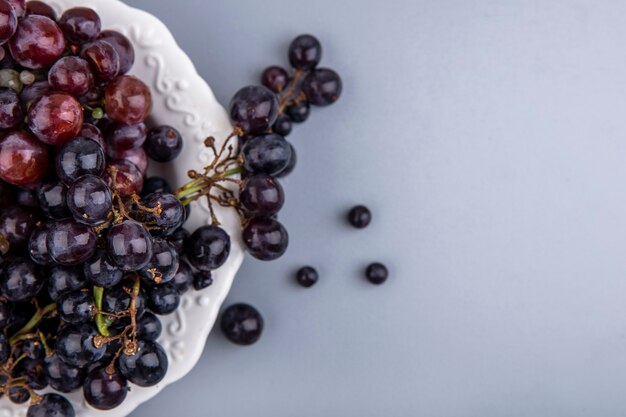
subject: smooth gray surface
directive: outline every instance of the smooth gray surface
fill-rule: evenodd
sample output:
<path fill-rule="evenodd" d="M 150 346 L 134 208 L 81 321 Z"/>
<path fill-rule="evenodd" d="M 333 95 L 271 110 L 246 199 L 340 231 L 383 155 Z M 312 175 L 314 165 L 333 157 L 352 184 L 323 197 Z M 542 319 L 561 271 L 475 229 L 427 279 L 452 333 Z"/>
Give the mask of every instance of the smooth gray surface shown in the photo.
<path fill-rule="evenodd" d="M 171 416 L 285 417 L 354 416 L 482 416 L 625 416 L 626 408 L 626 206 L 626 2 L 616 1 L 439 1 L 398 0 L 393 2 L 316 0 L 212 1 L 128 0 L 164 20 L 223 103 L 242 85 L 255 82 L 265 65 L 284 62 L 289 39 L 301 32 L 315 32 L 325 45 L 323 64 L 336 68 L 345 78 L 345 92 L 338 105 L 318 111 L 291 136 L 299 152 L 299 168 L 285 183 L 289 200 L 281 216 L 291 233 L 291 249 L 281 261 L 266 264 L 247 259 L 227 303 L 246 301 L 259 307 L 268 325 L 260 343 L 246 349 L 231 345 L 216 331 L 210 336 L 204 356 L 192 374 L 134 412 L 133 417 Z M 343 224 L 344 211 L 357 201 L 370 205 L 376 218 L 369 229 L 357 232 Z M 372 260 L 382 260 L 392 268 L 390 282 L 375 288 L 362 280 L 362 268 Z M 317 266 L 322 282 L 308 291 L 293 285 L 292 272 L 304 263 Z"/>

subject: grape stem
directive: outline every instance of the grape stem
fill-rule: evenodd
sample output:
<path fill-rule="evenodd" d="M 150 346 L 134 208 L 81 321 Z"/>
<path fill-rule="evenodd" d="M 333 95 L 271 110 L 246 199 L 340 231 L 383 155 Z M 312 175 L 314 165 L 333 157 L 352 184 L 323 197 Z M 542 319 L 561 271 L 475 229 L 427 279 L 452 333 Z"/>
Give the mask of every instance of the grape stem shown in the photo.
<path fill-rule="evenodd" d="M 300 70 L 295 70 L 295 71 L 288 88 L 286 89 L 284 93 L 281 93 L 279 106 L 278 113 L 282 114 L 287 107 L 292 104 L 296 104 L 305 99 L 305 98 L 299 88 L 302 80 L 308 73 L 308 72 Z"/>
<path fill-rule="evenodd" d="M 111 323 L 103 313 L 102 315 L 102 306 L 104 294 L 104 289 L 98 286 L 94 286 L 93 292 L 95 305 L 98 312 L 95 317 L 95 321 L 97 329 L 100 335 L 107 337 L 111 335 L 108 329 Z"/>
<path fill-rule="evenodd" d="M 51 303 L 42 309 L 38 308 L 34 315 L 31 318 L 22 328 L 9 339 L 10 344 L 13 345 L 19 341 L 21 336 L 29 333 L 37 327 L 42 320 L 48 318 L 56 316 L 57 307 L 56 303 Z"/>

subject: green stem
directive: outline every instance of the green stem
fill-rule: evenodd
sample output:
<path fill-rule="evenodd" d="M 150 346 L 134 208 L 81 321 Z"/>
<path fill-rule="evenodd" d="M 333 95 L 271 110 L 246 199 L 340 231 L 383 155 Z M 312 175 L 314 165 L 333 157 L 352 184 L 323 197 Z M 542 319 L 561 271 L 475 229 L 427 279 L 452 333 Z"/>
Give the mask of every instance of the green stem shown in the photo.
<path fill-rule="evenodd" d="M 52 303 L 41 309 L 38 310 L 24 327 L 23 327 L 9 339 L 10 344 L 13 345 L 20 340 L 21 336 L 29 333 L 36 328 L 43 319 L 50 314 L 56 311 L 57 306 L 56 303 Z"/>
<path fill-rule="evenodd" d="M 108 328 L 111 324 L 103 314 L 97 312 L 95 319 L 96 326 L 98 331 L 100 335 L 105 337 L 110 335 Z M 94 286 L 94 290 L 93 291 L 95 304 L 98 311 L 102 311 L 102 306 L 104 294 L 104 289 L 98 286 Z"/>
<path fill-rule="evenodd" d="M 234 175 L 241 174 L 244 172 L 244 168 L 242 166 L 238 166 L 225 171 L 224 172 L 220 177 L 228 177 Z"/>

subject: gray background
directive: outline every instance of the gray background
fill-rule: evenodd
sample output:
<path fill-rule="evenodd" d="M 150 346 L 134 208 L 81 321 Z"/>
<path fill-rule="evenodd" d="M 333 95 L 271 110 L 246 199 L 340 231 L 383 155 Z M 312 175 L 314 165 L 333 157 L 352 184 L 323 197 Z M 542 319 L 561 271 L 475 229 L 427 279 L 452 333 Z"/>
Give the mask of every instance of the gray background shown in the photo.
<path fill-rule="evenodd" d="M 344 97 L 335 106 L 317 111 L 291 137 L 299 153 L 299 168 L 285 183 L 288 201 L 281 218 L 291 232 L 291 249 L 281 261 L 266 264 L 247 258 L 227 303 L 247 301 L 260 308 L 268 325 L 260 343 L 246 349 L 229 344 L 217 331 L 212 334 L 200 363 L 184 380 L 164 390 L 158 398 L 140 407 L 132 416 L 409 416 L 625 416 L 626 412 L 626 144 L 626 5 L 623 1 L 469 0 L 406 1 L 267 0 L 212 1 L 128 0 L 164 20 L 223 103 L 242 85 L 256 82 L 260 70 L 269 64 L 285 63 L 285 50 L 292 37 L 301 32 L 314 32 L 325 45 L 323 64 L 338 69 L 345 81 Z M 358 201 L 370 205 L 376 218 L 370 228 L 358 232 L 342 222 L 345 210 Z M 377 259 L 390 265 L 391 280 L 380 288 L 363 281 L 363 266 Z M 293 284 L 292 272 L 305 263 L 318 267 L 321 283 L 308 291 Z"/>

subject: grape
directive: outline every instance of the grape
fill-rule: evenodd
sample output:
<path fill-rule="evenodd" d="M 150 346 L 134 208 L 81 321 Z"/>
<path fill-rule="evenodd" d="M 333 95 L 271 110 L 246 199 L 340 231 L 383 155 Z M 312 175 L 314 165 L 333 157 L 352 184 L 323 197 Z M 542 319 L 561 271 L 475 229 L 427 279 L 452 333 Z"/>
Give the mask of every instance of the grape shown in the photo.
<path fill-rule="evenodd" d="M 100 16 L 92 9 L 83 7 L 77 7 L 66 10 L 59 19 L 59 25 L 68 39 L 72 42 L 80 44 L 93 40 L 100 34 L 101 26 Z"/>
<path fill-rule="evenodd" d="M 155 314 L 162 315 L 167 315 L 173 313 L 180 306 L 180 296 L 175 286 L 167 282 L 167 283 L 154 286 L 148 290 L 148 306 Z"/>
<path fill-rule="evenodd" d="M 285 69 L 281 67 L 277 66 L 271 66 L 264 70 L 261 76 L 261 84 L 276 93 L 280 93 L 286 88 L 290 81 L 289 75 Z"/>
<path fill-rule="evenodd" d="M 106 134 L 106 138 L 108 149 L 114 152 L 118 152 L 135 148 L 141 147 L 146 140 L 148 132 L 146 125 L 142 123 L 132 125 L 116 124 L 110 126 Z"/>
<path fill-rule="evenodd" d="M 57 308 L 60 318 L 65 322 L 71 324 L 76 324 L 85 323 L 91 320 L 95 314 L 95 305 L 93 300 L 89 293 L 79 290 L 62 295 L 57 302 Z"/>
<path fill-rule="evenodd" d="M 255 217 L 250 220 L 243 229 L 242 236 L 245 245 L 252 256 L 260 260 L 268 261 L 277 259 L 285 253 L 287 249 L 289 241 L 289 237 L 287 232 L 283 225 L 276 220 L 268 217 Z"/>
<path fill-rule="evenodd" d="M 52 7 L 42 1 L 35 0 L 31 0 L 26 3 L 25 13 L 28 17 L 28 15 L 38 15 L 45 16 L 49 18 L 54 21 L 58 20 L 57 19 L 56 13 Z"/>
<path fill-rule="evenodd" d="M 291 155 L 291 149 L 288 142 L 281 136 L 273 133 L 253 137 L 245 142 L 241 150 L 244 160 L 244 167 L 248 172 L 256 174 L 276 175 L 288 166 Z"/>
<path fill-rule="evenodd" d="M 105 91 L 105 109 L 108 116 L 115 122 L 125 124 L 136 124 L 145 121 L 152 109 L 152 99 L 149 88 L 144 82 L 133 76 L 124 75 L 118 77 L 110 83 L 108 85 Z"/>
<path fill-rule="evenodd" d="M 24 116 L 18 94 L 13 89 L 5 88 L 0 88 L 0 129 L 10 129 L 16 127 L 23 122 Z"/>
<path fill-rule="evenodd" d="M 25 388 L 20 386 L 14 386 L 9 388 L 8 392 L 8 396 L 10 400 L 15 404 L 21 404 L 25 403 L 30 399 L 30 395 L 29 391 Z"/>
<path fill-rule="evenodd" d="M 172 189 L 168 182 L 162 177 L 155 176 L 146 179 L 142 190 L 141 195 L 145 197 L 146 196 L 155 193 L 168 194 L 172 192 Z"/>
<path fill-rule="evenodd" d="M 112 265 L 109 261 L 105 251 L 98 251 L 95 255 L 84 264 L 84 274 L 87 279 L 91 281 L 94 285 L 105 288 L 110 288 L 118 284 L 123 279 L 123 272 L 119 269 Z"/>
<path fill-rule="evenodd" d="M 149 311 L 144 313 L 142 317 L 137 321 L 137 337 L 142 340 L 150 341 L 154 342 L 158 339 L 162 331 L 162 325 L 158 317 Z"/>
<path fill-rule="evenodd" d="M 110 410 L 120 405 L 125 399 L 128 391 L 127 380 L 118 372 L 108 367 L 100 367 L 92 371 L 88 374 L 83 387 L 83 393 L 86 400 L 92 407 L 101 410 Z"/>
<path fill-rule="evenodd" d="M 37 195 L 40 207 L 44 214 L 51 219 L 60 219 L 68 217 L 69 215 L 68 207 L 66 202 L 67 188 L 63 183 L 55 179 L 51 179 L 41 184 L 38 188 Z"/>
<path fill-rule="evenodd" d="M 365 206 L 361 205 L 357 205 L 350 210 L 348 214 L 348 220 L 350 224 L 356 228 L 362 229 L 366 227 L 370 224 L 372 216 L 370 210 Z"/>
<path fill-rule="evenodd" d="M 38 182 L 45 176 L 48 170 L 48 151 L 45 145 L 26 132 L 22 131 L 16 131 L 7 134 L 0 139 L 0 179 L 17 186 L 28 186 Z"/>
<path fill-rule="evenodd" d="M 33 102 L 28 112 L 28 120 L 29 127 L 34 134 L 43 142 L 50 145 L 60 145 L 76 137 L 81 129 L 83 121 L 83 110 L 81 104 L 72 96 L 66 93 L 56 92 L 52 92 L 41 96 Z"/>
<path fill-rule="evenodd" d="M 190 234 L 187 230 L 181 227 L 182 228 L 177 229 L 173 234 L 168 237 L 168 241 L 173 245 L 176 250 L 180 255 L 184 254 L 184 248 L 186 240 L 189 238 Z"/>
<path fill-rule="evenodd" d="M 317 282 L 319 277 L 317 271 L 312 266 L 306 266 L 299 269 L 296 274 L 297 282 L 302 286 L 307 288 L 313 286 Z"/>
<path fill-rule="evenodd" d="M 105 150 L 105 143 L 104 138 L 102 133 L 98 127 L 92 124 L 84 123 L 78 136 L 87 138 L 91 139 L 95 141 Z"/>
<path fill-rule="evenodd" d="M 68 56 L 60 59 L 53 65 L 48 74 L 48 83 L 52 89 L 69 93 L 75 96 L 81 96 L 88 93 L 94 87 L 94 76 L 88 62 L 84 59 L 74 56 Z"/>
<path fill-rule="evenodd" d="M 85 378 L 85 372 L 82 368 L 70 366 L 64 362 L 55 354 L 44 358 L 45 370 L 50 387 L 60 392 L 69 393 L 76 390 L 81 387 Z"/>
<path fill-rule="evenodd" d="M 84 137 L 78 137 L 66 143 L 58 150 L 56 157 L 56 172 L 59 178 L 66 183 L 71 184 L 79 178 L 85 175 L 101 176 L 104 172 L 105 162 L 104 152 L 100 146 L 95 140 Z"/>
<path fill-rule="evenodd" d="M 0 212 L 0 236 L 4 237 L 8 242 L 10 246 L 10 250 L 15 253 L 24 247 L 28 241 L 35 227 L 38 220 L 33 210 L 22 206 L 12 206 Z"/>
<path fill-rule="evenodd" d="M 282 187 L 276 179 L 262 175 L 256 175 L 246 179 L 241 188 L 239 199 L 244 209 L 250 214 L 270 216 L 278 212 L 282 207 L 284 203 L 284 192 Z"/>
<path fill-rule="evenodd" d="M 15 11 L 7 1 L 3 0 L 0 3 L 0 45 L 6 43 L 15 33 L 17 29 L 18 23 L 17 16 Z"/>
<path fill-rule="evenodd" d="M 50 87 L 48 81 L 44 80 L 45 81 L 35 81 L 33 84 L 25 86 L 22 90 L 20 94 L 20 98 L 22 106 L 25 111 L 33 101 L 42 96 L 50 92 Z"/>
<path fill-rule="evenodd" d="M 69 401 L 58 394 L 51 393 L 43 395 L 43 396 L 40 402 L 32 403 L 28 409 L 27 413 L 27 417 L 75 417 L 75 412 Z"/>
<path fill-rule="evenodd" d="M 277 117 L 277 119 L 272 127 L 272 131 L 277 134 L 283 136 L 287 136 L 291 133 L 293 125 L 292 121 L 287 115 L 282 114 Z"/>
<path fill-rule="evenodd" d="M 292 104 L 285 109 L 285 113 L 289 116 L 292 121 L 296 123 L 301 123 L 307 120 L 309 116 L 310 112 L 310 104 L 306 101 L 300 101 L 302 102 Z"/>
<path fill-rule="evenodd" d="M 15 11 L 18 18 L 23 17 L 25 13 L 26 5 L 26 0 L 8 0 L 8 3 L 12 6 Z"/>
<path fill-rule="evenodd" d="M 250 345 L 256 343 L 259 339 L 263 331 L 264 323 L 262 316 L 253 306 L 241 303 L 235 304 L 227 308 L 222 314 L 220 323 L 221 329 L 223 333 L 229 341 L 239 345 Z"/>
<path fill-rule="evenodd" d="M 288 54 L 290 63 L 293 67 L 299 70 L 308 71 L 316 67 L 320 62 L 322 54 L 322 48 L 318 39 L 311 35 L 304 34 L 295 38 L 290 45 Z"/>
<path fill-rule="evenodd" d="M 138 341 L 139 347 L 137 353 L 130 355 L 123 352 L 120 356 L 118 363 L 118 367 L 123 376 L 136 385 L 143 387 L 153 386 L 160 382 L 166 374 L 168 366 L 168 359 L 162 347 L 156 343 L 147 341 Z"/>
<path fill-rule="evenodd" d="M 107 238 L 107 252 L 111 261 L 122 270 L 127 271 L 137 271 L 143 269 L 150 262 L 152 255 L 152 239 L 149 233 L 143 226 L 138 223 L 127 220 L 110 228 Z"/>
<path fill-rule="evenodd" d="M 98 360 L 104 356 L 106 350 L 106 346 L 97 347 L 94 343 L 94 337 L 98 335 L 96 328 L 91 324 L 83 323 L 83 324 L 67 326 L 63 327 L 57 337 L 55 348 L 55 352 L 66 364 L 76 367 L 84 367 Z"/>
<path fill-rule="evenodd" d="M 40 268 L 35 263 L 30 260 L 21 258 L 17 258 L 11 261 L 4 267 L 0 276 L 0 290 L 2 294 L 8 300 L 14 302 L 28 301 L 36 296 L 42 288 L 45 283 L 45 278 Z"/>
<path fill-rule="evenodd" d="M 118 32 L 109 30 L 101 31 L 101 35 L 97 38 L 106 41 L 112 45 L 116 50 L 119 56 L 120 66 L 119 74 L 122 75 L 127 73 L 133 65 L 135 58 L 134 48 L 129 40 L 125 36 Z"/>
<path fill-rule="evenodd" d="M 95 254 L 97 237 L 90 227 L 77 223 L 73 220 L 65 219 L 51 225 L 47 240 L 48 250 L 51 256 L 58 264 L 68 266 L 77 265 L 84 262 Z"/>
<path fill-rule="evenodd" d="M 57 24 L 48 17 L 37 15 L 31 15 L 21 19 L 20 23 L 15 34 L 9 41 L 9 46 L 11 54 L 16 61 L 21 65 L 27 68 L 34 69 L 39 69 L 51 66 L 63 53 L 65 48 L 65 39 L 61 30 Z"/>
<path fill-rule="evenodd" d="M 143 186 L 143 175 L 137 166 L 130 162 L 126 161 L 114 161 L 109 164 L 109 167 L 106 173 L 107 183 L 111 189 L 115 190 L 120 196 L 128 196 L 134 193 L 139 194 Z M 116 174 L 114 178 L 111 173 L 111 167 L 115 168 Z"/>
<path fill-rule="evenodd" d="M 186 246 L 186 252 L 188 260 L 194 267 L 202 271 L 209 271 L 214 270 L 223 265 L 229 256 L 231 243 L 229 235 L 220 227 L 213 225 L 205 225 L 196 230 L 187 241 Z"/>
<path fill-rule="evenodd" d="M 340 97 L 342 90 L 342 82 L 338 74 L 332 70 L 323 68 L 325 69 L 317 69 L 306 76 L 302 85 L 302 90 L 311 104 L 319 106 L 326 106 L 332 104 Z"/>
<path fill-rule="evenodd" d="M 193 286 L 196 291 L 199 291 L 208 287 L 213 283 L 212 273 L 209 271 L 199 271 L 193 274 Z"/>
<path fill-rule="evenodd" d="M 45 356 L 45 350 L 39 338 L 31 338 L 23 341 L 21 347 L 20 345 L 21 354 L 30 360 L 23 363 L 29 363 L 25 368 L 32 368 L 32 365 L 37 364 L 39 360 L 43 359 Z M 45 381 L 45 376 L 42 378 L 36 378 L 42 380 L 43 378 L 43 382 L 38 380 L 43 387 L 37 389 L 44 389 L 47 385 L 47 381 Z M 24 369 L 19 369 L 23 373 L 28 371 Z M 43 368 L 40 373 L 39 371 L 38 374 L 43 373 Z"/>
<path fill-rule="evenodd" d="M 131 302 L 131 296 L 123 289 L 121 285 L 119 285 L 105 291 L 103 302 L 103 311 L 110 313 L 120 313 L 129 309 Z M 139 318 L 144 314 L 146 302 L 144 293 L 142 289 L 136 299 L 136 309 L 137 313 L 135 317 Z"/>
<path fill-rule="evenodd" d="M 54 261 L 48 253 L 47 244 L 47 238 L 49 229 L 49 225 L 43 225 L 32 232 L 29 242 L 28 249 L 31 260 L 40 265 L 47 266 L 54 264 Z"/>
<path fill-rule="evenodd" d="M 179 258 L 174 247 L 168 242 L 159 238 L 153 240 L 152 248 L 153 252 L 152 257 L 149 263 L 142 271 L 141 275 L 147 282 L 161 284 L 172 280 L 179 267 Z"/>
<path fill-rule="evenodd" d="M 279 104 L 278 99 L 274 93 L 265 87 L 261 86 L 249 86 L 241 89 L 237 92 L 231 101 L 229 107 L 229 112 L 232 123 L 243 131 L 243 135 L 255 135 L 264 133 L 273 125 L 277 117 Z"/>
<path fill-rule="evenodd" d="M 142 175 L 146 174 L 148 166 L 148 158 L 145 151 L 143 147 L 136 148 L 120 151 L 115 151 L 111 148 L 107 148 L 108 157 L 116 161 L 126 161 L 131 163 L 136 166 Z"/>
<path fill-rule="evenodd" d="M 286 176 L 293 172 L 297 162 L 297 154 L 295 149 L 291 143 L 289 143 L 289 144 L 291 151 L 291 157 L 290 157 L 288 165 L 281 171 L 275 176 L 281 178 Z"/>
<path fill-rule="evenodd" d="M 102 40 L 97 40 L 86 45 L 81 52 L 81 57 L 85 59 L 90 65 L 97 79 L 101 81 L 110 81 L 114 79 L 118 76 L 120 69 L 120 61 L 119 56 L 116 50 L 109 42 Z"/>
<path fill-rule="evenodd" d="M 108 219 L 112 206 L 112 199 L 111 192 L 105 182 L 100 178 L 93 175 L 85 175 L 72 184 L 67 193 L 67 206 L 77 222 L 86 224 L 91 226 L 95 226 L 103 223 Z"/>
<path fill-rule="evenodd" d="M 30 388 L 34 390 L 44 390 L 48 385 L 44 369 L 43 361 L 40 359 L 31 359 L 25 351 L 24 353 L 25 344 L 23 343 L 18 350 L 20 355 L 26 356 L 13 368 L 12 375 L 15 377 L 22 376 Z M 43 350 L 40 345 L 40 351 Z"/>
<path fill-rule="evenodd" d="M 160 236 L 168 236 L 175 232 L 184 223 L 184 208 L 181 202 L 173 194 L 167 194 L 155 193 L 144 197 L 144 205 L 149 208 L 155 208 L 160 207 L 161 211 L 159 214 L 155 213 L 150 215 L 159 227 L 159 230 L 155 230 L 153 233 Z"/>
<path fill-rule="evenodd" d="M 371 263 L 366 269 L 366 278 L 373 284 L 379 285 L 383 283 L 387 280 L 388 276 L 388 271 L 385 265 L 381 263 Z"/>
<path fill-rule="evenodd" d="M 190 289 L 193 283 L 193 272 L 191 268 L 187 262 L 183 260 L 180 260 L 178 269 L 170 283 L 177 289 L 178 293 L 182 295 Z"/>
<path fill-rule="evenodd" d="M 48 292 L 52 300 L 55 301 L 62 295 L 72 291 L 84 288 L 87 284 L 85 276 L 83 275 L 82 268 L 76 267 L 71 267 L 55 266 L 50 271 L 48 281 Z"/>
<path fill-rule="evenodd" d="M 151 130 L 147 138 L 145 145 L 146 152 L 150 158 L 158 162 L 169 162 L 176 158 L 181 153 L 183 145 L 183 140 L 181 134 L 174 128 L 170 126 L 160 126 Z"/>

